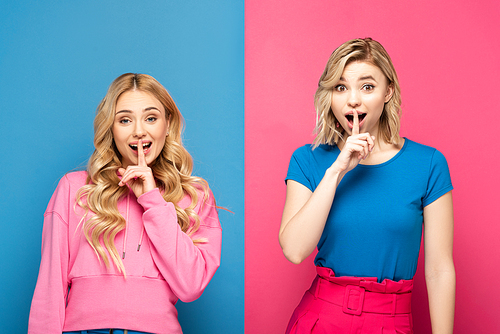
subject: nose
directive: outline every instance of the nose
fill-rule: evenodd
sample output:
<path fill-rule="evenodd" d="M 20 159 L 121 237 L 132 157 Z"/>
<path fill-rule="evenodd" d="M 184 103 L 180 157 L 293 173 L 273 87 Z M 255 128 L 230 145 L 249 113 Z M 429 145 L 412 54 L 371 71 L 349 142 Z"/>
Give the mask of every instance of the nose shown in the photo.
<path fill-rule="evenodd" d="M 350 92 L 349 98 L 347 104 L 351 107 L 356 107 L 360 105 L 361 104 L 360 93 L 358 90 L 354 89 L 353 88 Z"/>
<path fill-rule="evenodd" d="M 137 138 L 141 138 L 145 136 L 145 134 L 146 134 L 142 124 L 140 123 L 142 122 L 136 122 L 135 124 L 133 136 Z"/>

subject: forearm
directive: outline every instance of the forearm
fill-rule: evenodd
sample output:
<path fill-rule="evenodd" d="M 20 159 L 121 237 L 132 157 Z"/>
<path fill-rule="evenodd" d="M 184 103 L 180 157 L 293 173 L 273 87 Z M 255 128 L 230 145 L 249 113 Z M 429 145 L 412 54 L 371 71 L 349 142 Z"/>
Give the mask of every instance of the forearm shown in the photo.
<path fill-rule="evenodd" d="M 450 264 L 447 269 L 438 272 L 426 274 L 426 281 L 428 294 L 430 314 L 433 334 L 444 334 L 453 333 L 454 316 L 455 306 L 455 293 L 456 283 L 455 270 L 453 264 Z"/>
<path fill-rule="evenodd" d="M 286 258 L 293 263 L 300 263 L 311 254 L 320 239 L 334 199 L 336 188 L 341 179 L 341 174 L 329 169 L 318 186 L 304 205 L 291 217 L 287 213 L 287 205 L 295 205 L 289 202 L 287 193 L 287 203 L 285 206 L 279 238 L 281 247 Z"/>
<path fill-rule="evenodd" d="M 213 276 L 220 264 L 221 250 L 221 228 L 209 228 L 203 227 L 198 230 L 194 238 L 204 237 L 207 241 L 196 246 L 188 236 L 178 228 L 171 236 L 167 237 L 150 239 L 153 245 L 151 252 L 156 265 L 169 285 L 172 290 L 178 298 L 185 302 L 189 302 L 196 299 L 201 295 Z"/>
<path fill-rule="evenodd" d="M 453 209 L 451 192 L 448 192 L 424 208 L 424 217 L 425 271 L 432 328 L 432 333 L 436 334 L 451 333 L 453 332 L 455 302 L 455 291 L 456 281 L 454 264 L 453 259 Z"/>
<path fill-rule="evenodd" d="M 152 245 L 151 253 L 156 265 L 177 297 L 186 302 L 191 301 L 199 297 L 219 266 L 221 250 L 221 230 L 215 205 L 212 194 L 209 200 L 198 213 L 200 224 L 199 228 L 191 237 L 182 231 L 177 221 L 177 214 L 173 203 L 166 203 L 158 191 L 153 191 L 142 196 L 137 200 L 146 210 L 143 216 L 144 227 Z M 192 244 L 195 239 L 203 239 L 207 240 L 197 245 Z"/>

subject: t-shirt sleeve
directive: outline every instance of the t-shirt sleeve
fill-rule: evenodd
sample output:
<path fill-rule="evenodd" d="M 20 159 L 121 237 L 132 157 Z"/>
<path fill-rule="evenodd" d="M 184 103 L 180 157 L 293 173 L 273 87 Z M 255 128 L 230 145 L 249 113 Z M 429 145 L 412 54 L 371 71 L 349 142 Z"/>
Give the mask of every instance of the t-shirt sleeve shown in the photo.
<path fill-rule="evenodd" d="M 311 172 L 310 163 L 311 163 L 310 154 L 311 150 L 310 145 L 306 145 L 299 148 L 294 152 L 290 160 L 287 174 L 285 179 L 285 183 L 289 180 L 295 181 L 307 187 L 312 191 L 314 191 L 311 180 L 310 170 Z"/>
<path fill-rule="evenodd" d="M 435 149 L 431 160 L 429 173 L 429 177 L 426 194 L 423 200 L 423 205 L 424 207 L 430 204 L 446 193 L 453 189 L 448 165 L 446 159 L 442 153 L 436 150 Z"/>

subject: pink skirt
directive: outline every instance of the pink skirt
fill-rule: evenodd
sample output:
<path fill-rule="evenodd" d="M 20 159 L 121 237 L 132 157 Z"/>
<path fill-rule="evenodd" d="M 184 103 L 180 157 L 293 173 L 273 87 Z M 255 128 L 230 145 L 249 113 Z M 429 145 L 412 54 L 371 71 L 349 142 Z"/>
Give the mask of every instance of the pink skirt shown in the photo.
<path fill-rule="evenodd" d="M 331 269 L 322 267 L 316 267 L 318 275 L 314 280 L 310 289 L 306 291 L 301 301 L 295 310 L 286 329 L 286 334 L 352 333 L 375 334 L 413 333 L 413 327 L 411 313 L 411 293 L 413 285 L 413 280 L 402 280 L 397 282 L 385 279 L 382 283 L 378 283 L 376 278 L 360 277 L 336 277 Z"/>

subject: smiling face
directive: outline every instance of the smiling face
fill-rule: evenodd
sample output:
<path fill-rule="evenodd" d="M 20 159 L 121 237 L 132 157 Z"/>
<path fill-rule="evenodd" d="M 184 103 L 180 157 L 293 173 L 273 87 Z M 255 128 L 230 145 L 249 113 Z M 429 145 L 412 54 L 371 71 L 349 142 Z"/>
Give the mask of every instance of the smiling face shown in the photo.
<path fill-rule="evenodd" d="M 353 119 L 353 114 L 355 110 L 358 114 L 359 120 L 360 133 L 367 132 L 374 136 L 378 135 L 379 120 L 384 109 L 384 104 L 389 101 L 393 93 L 393 86 L 388 84 L 387 78 L 378 67 L 366 62 L 361 62 L 355 61 L 345 66 L 343 73 L 339 81 L 333 90 L 332 95 L 331 108 L 335 117 L 348 135 L 352 135 Z"/>
<path fill-rule="evenodd" d="M 115 110 L 115 117 L 112 129 L 113 136 L 115 144 L 122 157 L 121 161 L 124 169 L 130 165 L 138 165 L 138 156 L 137 145 L 140 139 L 142 142 L 147 165 L 150 165 L 157 158 L 163 149 L 168 131 L 169 125 L 169 121 L 166 116 L 164 107 L 154 96 L 146 92 L 135 90 L 123 92 L 117 101 Z"/>

